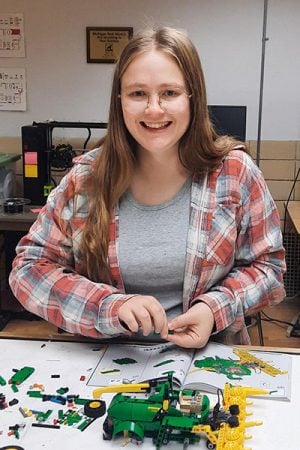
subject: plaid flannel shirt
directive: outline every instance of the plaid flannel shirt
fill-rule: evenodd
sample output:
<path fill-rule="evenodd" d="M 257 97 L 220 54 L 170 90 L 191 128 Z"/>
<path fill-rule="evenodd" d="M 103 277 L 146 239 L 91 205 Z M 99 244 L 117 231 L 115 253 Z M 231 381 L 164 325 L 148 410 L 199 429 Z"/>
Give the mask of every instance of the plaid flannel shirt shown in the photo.
<path fill-rule="evenodd" d="M 249 338 L 245 324 L 245 316 L 255 313 L 267 306 L 278 303 L 284 298 L 283 275 L 285 269 L 284 252 L 278 212 L 261 173 L 250 157 L 244 152 L 238 149 L 230 152 L 217 169 L 203 175 L 194 175 L 191 192 L 190 220 L 186 252 L 186 263 L 183 292 L 183 310 L 185 311 L 197 301 L 206 302 L 214 313 L 216 338 L 224 342 L 249 343 Z M 10 278 L 10 285 L 14 294 L 25 308 L 48 321 L 70 332 L 100 339 L 130 334 L 120 323 L 117 313 L 120 306 L 132 296 L 125 293 L 117 258 L 118 238 L 118 207 L 112 219 L 110 226 L 109 261 L 112 278 L 111 285 L 94 282 L 81 275 L 79 246 L 81 235 L 88 212 L 88 199 L 83 195 L 77 196 L 75 202 L 72 197 L 88 174 L 99 149 L 95 149 L 76 159 L 73 167 L 57 187 L 51 192 L 45 205 L 27 234 L 18 244 Z"/>

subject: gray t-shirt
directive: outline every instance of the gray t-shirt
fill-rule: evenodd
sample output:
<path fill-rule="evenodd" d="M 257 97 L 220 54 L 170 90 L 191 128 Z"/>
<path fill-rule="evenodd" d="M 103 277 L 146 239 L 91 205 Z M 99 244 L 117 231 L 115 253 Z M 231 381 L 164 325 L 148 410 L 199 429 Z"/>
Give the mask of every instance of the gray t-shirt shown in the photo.
<path fill-rule="evenodd" d="M 174 317 L 182 313 L 182 299 L 184 274 L 186 254 L 186 246 L 189 223 L 191 186 L 191 180 L 188 179 L 176 196 L 168 202 L 154 206 L 144 205 L 137 202 L 130 193 L 126 193 L 120 202 L 119 219 L 119 242 L 118 255 L 120 267 L 126 293 L 151 295 L 158 299 L 166 311 L 168 318 Z"/>

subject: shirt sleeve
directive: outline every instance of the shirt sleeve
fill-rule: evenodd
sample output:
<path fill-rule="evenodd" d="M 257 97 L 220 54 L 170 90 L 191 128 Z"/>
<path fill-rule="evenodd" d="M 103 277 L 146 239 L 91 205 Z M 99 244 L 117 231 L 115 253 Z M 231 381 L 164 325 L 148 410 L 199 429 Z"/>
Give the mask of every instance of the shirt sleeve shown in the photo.
<path fill-rule="evenodd" d="M 191 304 L 200 301 L 207 303 L 212 310 L 215 318 L 215 329 L 217 333 L 227 328 L 234 333 L 240 330 L 245 316 L 254 314 L 266 307 L 280 302 L 285 296 L 283 281 L 283 276 L 286 269 L 285 260 L 285 253 L 282 243 L 282 235 L 280 227 L 280 218 L 274 201 L 260 171 L 254 164 L 249 164 L 238 173 L 238 182 L 241 199 L 235 213 L 236 238 L 233 250 L 234 259 L 225 276 L 215 281 L 207 292 L 196 295 Z M 204 260 L 201 270 L 210 271 L 213 278 L 213 271 L 208 261 Z M 220 239 L 220 253 L 226 249 L 226 240 Z M 225 234 L 225 229 L 219 230 L 220 236 Z"/>
<path fill-rule="evenodd" d="M 122 304 L 132 296 L 126 295 L 108 284 L 94 282 L 81 275 L 77 268 L 77 263 L 74 250 L 78 244 L 78 236 L 80 232 L 80 224 L 83 219 L 73 219 L 73 201 L 65 202 L 74 189 L 77 168 L 75 166 L 62 181 L 58 187 L 52 191 L 46 204 L 26 236 L 22 238 L 16 249 L 16 253 L 9 279 L 11 288 L 15 296 L 26 309 L 55 325 L 71 333 L 97 338 L 106 338 L 123 334 L 130 334 L 122 325 L 118 319 L 117 311 Z"/>

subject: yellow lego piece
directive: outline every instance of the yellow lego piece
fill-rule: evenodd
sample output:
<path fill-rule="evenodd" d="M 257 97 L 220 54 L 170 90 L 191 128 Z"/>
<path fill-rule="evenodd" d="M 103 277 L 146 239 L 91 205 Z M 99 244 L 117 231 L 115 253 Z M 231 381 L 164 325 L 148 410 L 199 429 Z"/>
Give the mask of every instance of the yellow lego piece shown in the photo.
<path fill-rule="evenodd" d="M 128 383 L 126 384 L 114 385 L 98 388 L 93 391 L 93 397 L 99 399 L 103 393 L 111 393 L 124 392 L 128 393 L 141 392 L 145 392 L 149 389 L 150 385 L 149 383 L 142 383 L 132 384 Z"/>

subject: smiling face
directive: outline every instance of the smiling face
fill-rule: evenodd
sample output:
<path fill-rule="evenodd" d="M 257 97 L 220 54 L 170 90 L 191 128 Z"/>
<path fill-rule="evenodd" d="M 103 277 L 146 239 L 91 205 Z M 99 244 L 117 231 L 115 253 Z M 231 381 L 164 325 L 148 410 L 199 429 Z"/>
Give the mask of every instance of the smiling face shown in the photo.
<path fill-rule="evenodd" d="M 135 57 L 126 70 L 121 80 L 121 101 L 124 120 L 126 127 L 138 144 L 139 151 L 145 151 L 162 155 L 177 152 L 180 139 L 187 129 L 190 121 L 189 93 L 187 92 L 183 75 L 173 57 L 161 51 L 153 49 L 139 54 Z"/>

